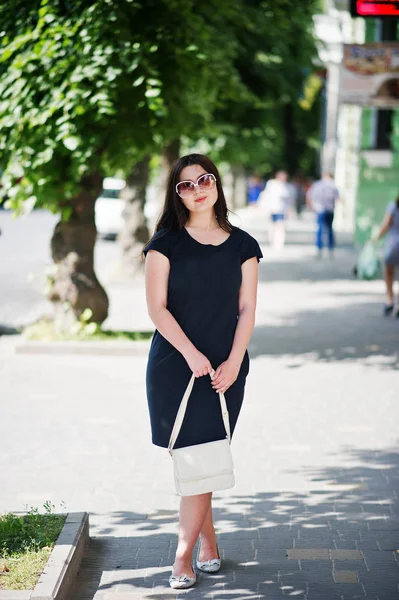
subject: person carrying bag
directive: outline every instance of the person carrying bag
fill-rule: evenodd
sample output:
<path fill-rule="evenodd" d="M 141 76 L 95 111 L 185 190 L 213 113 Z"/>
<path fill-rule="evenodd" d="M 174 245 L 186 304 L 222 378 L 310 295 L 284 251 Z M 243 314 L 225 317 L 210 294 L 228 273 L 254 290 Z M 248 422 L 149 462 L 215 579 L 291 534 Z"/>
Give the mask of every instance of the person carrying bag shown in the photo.
<path fill-rule="evenodd" d="M 152 438 L 155 445 L 170 449 L 173 458 L 177 491 L 181 495 L 178 545 L 169 583 L 173 589 L 189 588 L 196 583 L 196 573 L 193 564 L 193 551 L 199 537 L 200 542 L 196 565 L 201 571 L 214 573 L 220 569 L 221 563 L 212 516 L 212 492 L 234 486 L 234 477 L 230 446 L 243 401 L 246 378 L 249 371 L 248 344 L 254 327 L 259 261 L 263 255 L 256 240 L 246 232 L 231 225 L 219 173 L 213 162 L 204 155 L 191 154 L 176 161 L 170 172 L 164 208 L 156 226 L 155 234 L 144 248 L 148 313 L 156 328 L 152 341 L 147 366 L 146 383 Z"/>
<path fill-rule="evenodd" d="M 399 195 L 394 202 L 389 204 L 387 208 L 384 220 L 375 238 L 375 243 L 384 237 L 386 238 L 384 252 L 384 279 L 386 287 L 386 303 L 383 308 L 383 315 L 387 317 L 391 315 L 394 311 L 394 291 L 395 273 L 399 268 Z M 395 317 L 399 319 L 399 294 L 396 310 Z"/>

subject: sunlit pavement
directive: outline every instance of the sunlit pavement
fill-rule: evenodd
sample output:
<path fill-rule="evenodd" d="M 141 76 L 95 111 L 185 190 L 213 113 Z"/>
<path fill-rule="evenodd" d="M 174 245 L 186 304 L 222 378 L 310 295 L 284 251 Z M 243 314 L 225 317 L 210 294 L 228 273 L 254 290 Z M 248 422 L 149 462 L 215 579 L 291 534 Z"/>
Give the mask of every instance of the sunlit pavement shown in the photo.
<path fill-rule="evenodd" d="M 256 213 L 244 215 L 244 224 L 261 241 L 266 259 L 261 264 L 257 326 L 250 348 L 252 363 L 245 402 L 233 443 L 237 484 L 233 490 L 215 495 L 215 515 L 223 564 L 221 572 L 213 576 L 202 574 L 196 587 L 186 592 L 191 598 L 276 599 L 288 597 L 312 600 L 354 599 L 393 600 L 399 597 L 399 455 L 398 450 L 399 320 L 382 318 L 383 282 L 357 282 L 352 275 L 355 256 L 343 235 L 334 259 L 315 260 L 311 220 L 290 223 L 287 248 L 280 254 L 274 254 L 266 244 L 265 225 Z M 0 510 L 22 510 L 25 504 L 39 506 L 48 498 L 59 508 L 63 500 L 68 510 L 90 511 L 91 541 L 82 566 L 73 600 L 162 599 L 182 594 L 169 589 L 167 582 L 176 546 L 176 524 L 178 499 L 174 492 L 170 459 L 166 451 L 151 446 L 145 400 L 145 357 L 95 356 L 13 355 L 2 350 L 1 474 Z M 130 286 L 110 272 L 109 281 L 114 323 L 137 322 L 143 313 L 142 282 Z"/>

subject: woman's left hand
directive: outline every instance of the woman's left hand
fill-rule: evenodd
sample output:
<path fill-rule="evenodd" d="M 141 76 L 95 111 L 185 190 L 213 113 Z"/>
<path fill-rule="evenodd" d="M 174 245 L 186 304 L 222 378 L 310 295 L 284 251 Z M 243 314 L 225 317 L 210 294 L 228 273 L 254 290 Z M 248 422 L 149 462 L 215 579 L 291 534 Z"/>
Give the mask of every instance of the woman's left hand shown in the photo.
<path fill-rule="evenodd" d="M 216 369 L 215 374 L 212 380 L 212 386 L 214 390 L 218 393 L 225 393 L 237 379 L 240 369 L 240 365 L 238 365 L 229 360 L 224 362 Z"/>

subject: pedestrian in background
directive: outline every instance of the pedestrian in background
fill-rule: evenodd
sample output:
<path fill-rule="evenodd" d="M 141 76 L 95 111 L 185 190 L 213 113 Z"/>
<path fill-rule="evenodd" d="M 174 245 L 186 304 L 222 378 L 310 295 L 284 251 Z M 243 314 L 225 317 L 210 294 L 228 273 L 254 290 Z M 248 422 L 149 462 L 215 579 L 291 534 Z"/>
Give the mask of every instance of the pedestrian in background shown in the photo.
<path fill-rule="evenodd" d="M 317 226 L 316 239 L 316 245 L 319 258 L 321 257 L 324 244 L 323 238 L 327 235 L 327 243 L 330 255 L 333 256 L 335 245 L 335 237 L 333 229 L 333 225 L 335 205 L 339 197 L 339 192 L 334 182 L 333 177 L 329 172 L 324 172 L 321 179 L 312 184 L 307 193 L 307 203 L 310 209 L 316 213 Z"/>
<path fill-rule="evenodd" d="M 219 173 L 212 161 L 203 155 L 193 154 L 179 159 L 172 168 L 169 178 L 164 209 L 156 228 L 156 233 L 144 250 L 146 257 L 146 295 L 149 314 L 156 327 L 150 350 L 147 369 L 147 392 L 153 444 L 168 448 L 181 399 L 194 373 L 196 379 L 175 448 L 182 448 L 227 439 L 217 393 L 224 393 L 229 414 L 230 430 L 234 431 L 243 400 L 245 383 L 249 368 L 247 348 L 254 326 L 258 270 L 258 263 L 262 254 L 257 241 L 246 232 L 229 224 L 227 207 Z M 170 584 L 173 589 L 189 588 L 196 583 L 196 575 L 192 563 L 193 550 L 199 535 L 200 543 L 196 566 L 202 571 L 215 573 L 220 569 L 221 561 L 217 545 L 212 514 L 212 492 L 181 497 L 179 538 Z"/>
<path fill-rule="evenodd" d="M 285 242 L 285 221 L 287 216 L 287 212 L 294 200 L 294 195 L 292 186 L 288 182 L 288 176 L 287 172 L 283 170 L 279 170 L 273 179 L 269 179 L 264 190 L 259 197 L 259 204 L 260 208 L 267 216 L 269 220 L 269 242 L 275 250 L 279 250 L 283 249 Z"/>
<path fill-rule="evenodd" d="M 254 204 L 258 201 L 259 197 L 265 186 L 263 180 L 258 176 L 253 176 L 248 179 L 248 183 L 247 187 L 248 191 L 248 204 Z"/>
<path fill-rule="evenodd" d="M 386 288 L 387 302 L 383 310 L 384 315 L 388 316 L 393 312 L 394 306 L 394 295 L 393 291 L 395 276 L 395 271 L 399 266 L 399 195 L 395 202 L 390 204 L 387 209 L 385 218 L 374 241 L 378 241 L 387 234 L 384 255 L 384 276 Z M 396 314 L 396 318 L 399 318 L 399 295 Z"/>

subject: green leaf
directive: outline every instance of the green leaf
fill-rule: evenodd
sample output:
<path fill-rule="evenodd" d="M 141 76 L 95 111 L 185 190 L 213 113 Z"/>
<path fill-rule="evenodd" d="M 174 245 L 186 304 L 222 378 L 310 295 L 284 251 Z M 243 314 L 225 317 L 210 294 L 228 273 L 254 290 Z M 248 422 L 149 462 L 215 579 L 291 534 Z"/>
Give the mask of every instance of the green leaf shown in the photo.
<path fill-rule="evenodd" d="M 141 76 L 135 80 L 132 85 L 134 86 L 132 87 L 137 87 L 141 85 L 144 82 L 145 78 L 144 76 Z"/>
<path fill-rule="evenodd" d="M 161 90 L 156 88 L 150 88 L 145 92 L 145 96 L 149 98 L 154 98 L 159 96 L 161 92 Z"/>
<path fill-rule="evenodd" d="M 69 150 L 72 151 L 76 150 L 79 144 L 79 139 L 75 136 L 70 136 L 68 137 L 63 139 L 64 146 Z"/>
<path fill-rule="evenodd" d="M 92 310 L 88 308 L 86 308 L 82 313 L 80 319 L 81 321 L 86 323 L 92 318 L 93 314 Z"/>

